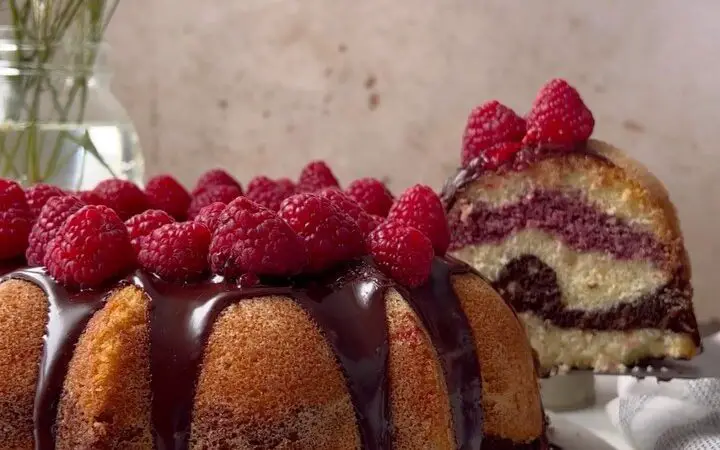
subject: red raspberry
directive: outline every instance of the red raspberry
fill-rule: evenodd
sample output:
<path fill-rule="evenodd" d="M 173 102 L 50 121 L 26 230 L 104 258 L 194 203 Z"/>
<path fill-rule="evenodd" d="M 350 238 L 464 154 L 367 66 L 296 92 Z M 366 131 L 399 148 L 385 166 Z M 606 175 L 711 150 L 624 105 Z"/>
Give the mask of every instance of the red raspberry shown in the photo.
<path fill-rule="evenodd" d="M 388 220 L 418 229 L 430 239 L 437 255 L 445 255 L 451 239 L 447 220 L 443 206 L 438 196 L 430 187 L 422 185 L 416 185 L 404 192 L 388 213 Z"/>
<path fill-rule="evenodd" d="M 295 185 L 288 179 L 282 179 L 275 181 L 263 176 L 257 176 L 249 183 L 246 197 L 255 202 L 273 211 L 278 210 L 282 201 L 295 193 Z"/>
<path fill-rule="evenodd" d="M 102 200 L 102 204 L 115 210 L 121 219 L 125 220 L 148 209 L 148 200 L 146 195 L 140 188 L 130 181 L 117 179 L 109 179 L 101 182 L 95 187 L 94 191 Z"/>
<path fill-rule="evenodd" d="M 151 208 L 163 210 L 178 220 L 183 220 L 186 214 L 191 200 L 190 195 L 182 185 L 172 177 L 168 175 L 159 175 L 149 180 L 145 188 L 145 192 L 148 198 L 149 205 Z"/>
<path fill-rule="evenodd" d="M 213 186 L 228 186 L 236 188 L 242 196 L 242 186 L 237 180 L 224 170 L 220 169 L 213 169 L 206 172 L 198 179 L 195 187 L 192 192 L 193 196 L 206 189 Z"/>
<path fill-rule="evenodd" d="M 434 255 L 432 243 L 424 234 L 416 229 L 394 222 L 386 222 L 374 230 L 368 237 L 368 247 L 373 258 L 380 269 L 388 275 L 402 284 L 411 287 L 416 287 L 421 285 L 428 279 Z"/>
<path fill-rule="evenodd" d="M 386 217 L 394 201 L 393 196 L 387 188 L 381 181 L 371 178 L 364 178 L 355 181 L 350 184 L 346 190 L 346 194 L 361 206 L 368 213 L 383 217 Z"/>
<path fill-rule="evenodd" d="M 25 194 L 19 184 L 9 180 L 0 179 L 0 260 L 13 258 L 23 254 L 28 244 L 28 238 L 33 222 L 33 217 L 25 197 Z"/>
<path fill-rule="evenodd" d="M 79 191 L 74 194 L 76 196 L 81 200 L 88 205 L 103 205 L 103 198 L 92 190 L 86 191 Z"/>
<path fill-rule="evenodd" d="M 227 185 L 218 185 L 214 186 L 209 186 L 193 195 L 187 214 L 188 219 L 194 219 L 202 208 L 216 202 L 227 204 L 236 198 L 242 195 L 242 191 L 235 187 Z"/>
<path fill-rule="evenodd" d="M 528 128 L 523 143 L 527 145 L 537 145 L 544 144 L 563 149 L 571 150 L 577 144 L 588 140 L 594 129 L 594 119 L 591 112 L 584 103 L 578 92 L 565 81 L 560 79 L 554 79 L 547 83 L 539 92 L 527 117 Z"/>
<path fill-rule="evenodd" d="M 168 224 L 176 222 L 169 214 L 161 210 L 147 210 L 125 221 L 131 241 L 136 252 L 139 251 L 142 239 L 156 229 Z"/>
<path fill-rule="evenodd" d="M 521 150 L 523 144 L 516 142 L 506 142 L 497 144 L 487 149 L 483 154 L 482 168 L 493 170 L 512 160 L 515 155 Z"/>
<path fill-rule="evenodd" d="M 247 273 L 272 276 L 289 276 L 299 274 L 308 262 L 307 251 L 301 240 L 288 224 L 271 211 L 243 197 L 238 197 L 229 204 L 219 218 L 219 224 L 213 236 L 210 248 L 210 264 L 214 273 L 234 278 Z"/>
<path fill-rule="evenodd" d="M 205 225 L 194 222 L 166 224 L 152 231 L 146 238 L 141 241 L 138 262 L 143 269 L 169 281 L 190 281 L 202 276 L 208 271 L 208 254 L 210 243 L 212 238 L 211 233 Z"/>
<path fill-rule="evenodd" d="M 219 218 L 222 213 L 225 209 L 227 205 L 224 203 L 216 202 L 204 207 L 203 207 L 195 217 L 192 221 L 205 225 L 211 232 L 211 233 L 215 231 L 217 227 Z"/>
<path fill-rule="evenodd" d="M 64 196 L 65 194 L 62 190 L 57 187 L 50 185 L 41 183 L 32 186 L 25 191 L 25 196 L 33 217 L 37 218 L 43 207 L 51 197 Z"/>
<path fill-rule="evenodd" d="M 365 253 L 365 246 L 364 239 L 359 227 L 349 216 L 338 209 L 327 199 L 314 194 L 304 193 L 290 197 L 283 202 L 278 213 L 304 241 L 309 253 L 308 270 L 312 272 L 322 271 L 338 263 L 358 257 Z"/>
<path fill-rule="evenodd" d="M 334 206 L 344 212 L 357 223 L 363 235 L 366 236 L 380 224 L 384 220 L 382 217 L 371 215 L 366 212 L 353 200 L 343 193 L 337 188 L 325 188 L 317 194 L 327 199 L 332 202 Z"/>
<path fill-rule="evenodd" d="M 47 245 L 58 233 L 60 228 L 67 219 L 73 214 L 81 209 L 86 204 L 81 200 L 74 196 L 67 195 L 50 198 L 42 209 L 33 227 L 29 236 L 29 244 L 26 253 L 27 264 L 39 266 L 43 265 Z"/>
<path fill-rule="evenodd" d="M 97 287 L 131 268 L 135 261 L 135 256 L 126 227 L 116 212 L 108 207 L 100 205 L 94 206 L 84 207 L 70 216 L 61 227 L 56 236 L 47 245 L 44 262 L 49 274 L 59 282 L 69 287 L 81 289 Z"/>
<path fill-rule="evenodd" d="M 520 142 L 525 134 L 526 126 L 525 121 L 512 110 L 497 101 L 493 100 L 477 107 L 470 112 L 463 138 L 462 161 L 463 166 L 467 166 L 472 160 L 483 154 L 485 150 L 497 144 L 507 142 Z"/>
<path fill-rule="evenodd" d="M 339 185 L 338 181 L 324 161 L 314 161 L 304 167 L 300 175 L 297 187 L 297 192 L 315 192 L 327 187 L 338 187 Z"/>

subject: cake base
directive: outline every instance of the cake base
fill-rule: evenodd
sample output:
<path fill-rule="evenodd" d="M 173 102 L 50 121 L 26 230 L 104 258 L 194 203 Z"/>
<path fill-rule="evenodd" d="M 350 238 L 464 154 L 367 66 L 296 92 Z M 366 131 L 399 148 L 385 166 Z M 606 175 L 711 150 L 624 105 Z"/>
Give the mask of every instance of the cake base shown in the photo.
<path fill-rule="evenodd" d="M 570 411 L 582 409 L 592 406 L 595 402 L 595 385 L 594 374 L 591 372 L 576 372 L 578 373 L 561 374 L 540 380 L 542 402 L 545 408 L 550 411 L 559 412 Z"/>

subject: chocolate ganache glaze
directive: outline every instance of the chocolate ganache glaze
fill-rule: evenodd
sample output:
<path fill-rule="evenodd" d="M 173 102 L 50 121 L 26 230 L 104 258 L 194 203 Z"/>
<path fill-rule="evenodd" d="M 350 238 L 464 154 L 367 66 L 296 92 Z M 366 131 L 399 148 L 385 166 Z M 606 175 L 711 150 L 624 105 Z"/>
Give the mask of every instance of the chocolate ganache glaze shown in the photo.
<path fill-rule="evenodd" d="M 471 268 L 452 258 L 435 258 L 430 278 L 421 288 L 405 289 L 384 276 L 368 258 L 345 265 L 332 273 L 311 277 L 304 276 L 245 289 L 217 277 L 197 284 L 183 285 L 165 282 L 152 275 L 138 271 L 121 282 L 120 286 L 132 284 L 144 290 L 150 300 L 150 357 L 152 404 L 152 424 L 156 449 L 165 450 L 182 450 L 188 448 L 194 392 L 205 345 L 214 324 L 222 311 L 231 304 L 245 299 L 270 295 L 286 296 L 297 301 L 319 326 L 334 351 L 343 370 L 356 415 L 363 449 L 391 449 L 391 423 L 387 371 L 389 350 L 384 296 L 388 288 L 396 288 L 417 314 L 435 347 L 448 391 L 456 441 L 458 449 L 545 449 L 548 442 L 543 438 L 524 444 L 516 444 L 509 440 L 483 435 L 482 387 L 479 361 L 476 354 L 473 335 L 452 284 L 452 276 L 472 272 Z M 39 268 L 15 270 L 4 277 L 25 280 L 36 284 L 46 293 L 50 306 L 49 319 L 42 357 L 34 410 L 35 449 L 49 450 L 55 447 L 54 424 L 68 366 L 76 343 L 93 314 L 103 307 L 112 290 L 72 293 L 57 284 Z"/>

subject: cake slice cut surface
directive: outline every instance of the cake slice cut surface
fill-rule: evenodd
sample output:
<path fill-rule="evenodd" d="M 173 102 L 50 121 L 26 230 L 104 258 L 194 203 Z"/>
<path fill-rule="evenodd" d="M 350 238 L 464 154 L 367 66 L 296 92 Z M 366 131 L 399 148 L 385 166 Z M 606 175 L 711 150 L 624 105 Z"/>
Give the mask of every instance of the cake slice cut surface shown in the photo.
<path fill-rule="evenodd" d="M 588 132 L 571 142 L 560 142 L 552 133 L 559 127 L 556 116 L 567 119 L 570 129 L 585 104 L 577 104 L 568 85 L 553 81 L 541 92 L 528 118 L 527 133 L 514 152 L 498 164 L 491 148 L 475 148 L 466 138 L 466 154 L 477 155 L 448 180 L 442 194 L 451 230 L 450 253 L 479 270 L 521 315 L 545 373 L 575 368 L 619 372 L 646 359 L 668 358 L 689 359 L 697 353 L 700 343 L 692 302 L 691 271 L 676 212 L 663 185 L 651 173 L 620 150 L 598 140 L 587 139 Z M 542 100 L 549 90 L 564 90 L 563 102 Z M 547 120 L 533 110 L 543 109 L 566 109 Z"/>

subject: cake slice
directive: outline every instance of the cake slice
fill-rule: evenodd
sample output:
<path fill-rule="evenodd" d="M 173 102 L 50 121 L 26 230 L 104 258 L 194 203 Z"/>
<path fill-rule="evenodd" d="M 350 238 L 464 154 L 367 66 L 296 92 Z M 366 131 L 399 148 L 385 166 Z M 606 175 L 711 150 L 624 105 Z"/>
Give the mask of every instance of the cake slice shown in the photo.
<path fill-rule="evenodd" d="M 526 120 L 494 101 L 473 110 L 465 133 L 462 168 L 445 185 L 443 196 L 451 231 L 451 253 L 479 270 L 518 312 L 524 322 L 545 373 L 576 368 L 619 372 L 644 360 L 659 358 L 688 359 L 697 353 L 700 341 L 692 303 L 691 271 L 676 212 L 663 185 L 648 170 L 615 147 L 590 138 L 594 124 L 593 117 L 575 90 L 562 80 L 553 80 L 542 89 Z"/>

